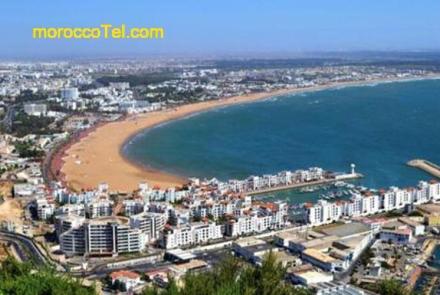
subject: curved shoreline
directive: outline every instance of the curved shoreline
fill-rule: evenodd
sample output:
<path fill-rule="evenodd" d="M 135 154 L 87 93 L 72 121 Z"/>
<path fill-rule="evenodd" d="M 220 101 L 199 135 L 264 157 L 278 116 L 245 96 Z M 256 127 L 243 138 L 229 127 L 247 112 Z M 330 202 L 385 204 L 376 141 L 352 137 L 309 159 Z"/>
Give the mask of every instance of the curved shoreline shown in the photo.
<path fill-rule="evenodd" d="M 395 79 L 387 79 L 352 82 L 343 82 L 304 88 L 283 89 L 271 92 L 258 93 L 190 104 L 182 105 L 175 108 L 138 115 L 130 116 L 124 119 L 106 123 L 93 130 L 84 137 L 69 146 L 62 158 L 63 162 L 60 175 L 63 175 L 63 181 L 71 188 L 78 191 L 82 189 L 92 189 L 102 182 L 107 182 L 112 190 L 128 192 L 137 189 L 140 182 L 146 182 L 153 186 L 164 188 L 180 186 L 188 181 L 182 177 L 139 164 L 125 156 L 122 150 L 127 143 L 140 133 L 148 129 L 156 127 L 162 124 L 221 107 L 244 103 L 248 103 L 281 95 L 319 91 L 342 87 L 361 86 L 366 86 L 373 84 L 433 79 L 438 79 L 439 75 L 422 77 Z"/>

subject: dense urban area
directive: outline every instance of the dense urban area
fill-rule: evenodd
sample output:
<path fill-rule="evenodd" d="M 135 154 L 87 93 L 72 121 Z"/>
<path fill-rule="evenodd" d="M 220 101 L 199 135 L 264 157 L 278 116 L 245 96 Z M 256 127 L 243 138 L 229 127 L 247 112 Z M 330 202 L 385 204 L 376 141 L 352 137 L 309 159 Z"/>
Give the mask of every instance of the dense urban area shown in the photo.
<path fill-rule="evenodd" d="M 0 62 L 0 294 L 60 294 L 61 290 L 69 294 L 260 294 L 438 294 L 440 271 L 433 259 L 440 237 L 440 168 L 431 162 L 423 162 L 435 180 L 422 179 L 411 188 L 365 188 L 351 182 L 363 176 L 353 163 L 345 172 L 328 171 L 325 167 L 293 167 L 289 170 L 228 180 L 189 178 L 186 185 L 164 189 L 144 181 L 133 191 L 117 191 L 105 182 L 93 188 L 78 190 L 71 187 L 61 171 L 63 155 L 67 147 L 98 126 L 114 121 L 175 108 L 182 105 L 255 93 L 269 93 L 280 90 L 306 89 L 321 86 L 341 86 L 440 77 L 440 65 L 435 60 L 402 58 L 389 60 L 371 58 L 365 59 L 315 58 L 268 60 L 117 60 L 50 62 Z M 310 193 L 322 186 L 333 187 L 338 193 L 323 195 L 318 202 L 294 205 L 282 200 L 260 198 L 268 191 L 295 189 Z"/>

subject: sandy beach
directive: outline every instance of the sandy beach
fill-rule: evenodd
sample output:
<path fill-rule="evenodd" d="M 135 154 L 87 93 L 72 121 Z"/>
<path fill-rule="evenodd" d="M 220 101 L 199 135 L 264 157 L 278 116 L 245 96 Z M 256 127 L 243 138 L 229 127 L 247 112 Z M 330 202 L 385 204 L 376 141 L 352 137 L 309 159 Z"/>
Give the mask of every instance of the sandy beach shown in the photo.
<path fill-rule="evenodd" d="M 288 93 L 296 93 L 322 90 L 336 87 L 355 86 L 374 83 L 393 82 L 388 80 L 373 80 L 361 82 L 344 82 L 301 89 L 286 89 L 270 92 L 251 94 L 204 102 L 184 105 L 171 109 L 132 116 L 125 119 L 101 125 L 93 130 L 63 151 L 61 172 L 59 177 L 73 190 L 90 189 L 95 188 L 100 182 L 108 182 L 112 191 L 129 192 L 138 188 L 139 182 L 146 182 L 151 186 L 163 188 L 178 187 L 186 183 L 187 179 L 153 169 L 146 169 L 129 161 L 121 154 L 121 150 L 127 140 L 143 130 L 165 122 L 184 117 L 195 113 L 209 110 L 215 108 L 234 104 L 250 102 Z"/>
<path fill-rule="evenodd" d="M 95 188 L 100 182 L 107 182 L 113 190 L 129 192 L 137 188 L 140 182 L 146 181 L 150 186 L 156 186 L 162 188 L 181 186 L 188 181 L 184 178 L 155 170 L 138 166 L 124 158 L 121 153 L 121 149 L 126 141 L 131 137 L 143 130 L 165 122 L 217 107 L 253 101 L 289 92 L 286 90 L 272 92 L 252 94 L 218 100 L 185 105 L 171 109 L 132 116 L 120 121 L 111 122 L 99 127 L 69 147 L 65 152 L 61 173 L 66 184 L 72 189 L 77 190 Z"/>

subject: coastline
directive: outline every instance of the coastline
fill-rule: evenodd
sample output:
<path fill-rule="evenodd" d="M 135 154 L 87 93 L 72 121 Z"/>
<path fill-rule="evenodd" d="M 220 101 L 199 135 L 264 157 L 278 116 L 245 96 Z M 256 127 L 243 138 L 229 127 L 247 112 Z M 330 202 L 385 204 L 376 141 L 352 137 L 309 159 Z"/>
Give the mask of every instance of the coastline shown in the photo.
<path fill-rule="evenodd" d="M 296 88 L 284 89 L 270 92 L 256 93 L 215 100 L 183 105 L 170 109 L 126 117 L 122 120 L 110 122 L 93 127 L 83 136 L 73 139 L 59 156 L 61 164 L 57 164 L 60 178 L 69 188 L 77 191 L 95 188 L 100 182 L 107 182 L 112 190 L 128 192 L 137 189 L 140 182 L 146 182 L 151 186 L 164 188 L 181 186 L 187 182 L 185 178 L 152 168 L 146 167 L 132 161 L 125 156 L 122 150 L 126 143 L 139 133 L 162 124 L 202 112 L 208 111 L 216 108 L 238 104 L 247 103 L 282 95 L 311 92 L 349 87 L 367 86 L 373 84 L 401 82 L 434 79 L 439 79 L 439 75 L 430 75 L 422 77 L 387 79 L 379 79 L 363 81 L 340 82 L 304 88 Z"/>

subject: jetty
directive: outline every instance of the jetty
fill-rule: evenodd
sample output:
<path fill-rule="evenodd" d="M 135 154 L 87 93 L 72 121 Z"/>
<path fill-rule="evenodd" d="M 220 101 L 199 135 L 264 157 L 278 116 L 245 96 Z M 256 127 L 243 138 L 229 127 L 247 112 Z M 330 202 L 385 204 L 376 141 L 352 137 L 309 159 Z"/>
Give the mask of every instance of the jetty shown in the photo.
<path fill-rule="evenodd" d="M 407 165 L 413 167 L 420 169 L 432 175 L 437 178 L 440 178 L 440 166 L 429 161 L 424 159 L 414 159 L 412 160 L 407 162 Z"/>
<path fill-rule="evenodd" d="M 258 190 L 249 191 L 245 194 L 251 195 L 255 195 L 267 193 L 271 192 L 280 191 L 298 188 L 334 183 L 338 181 L 352 180 L 364 177 L 361 173 L 349 173 L 337 175 L 333 178 L 327 178 L 306 182 L 302 182 L 283 185 L 279 185 Z"/>

